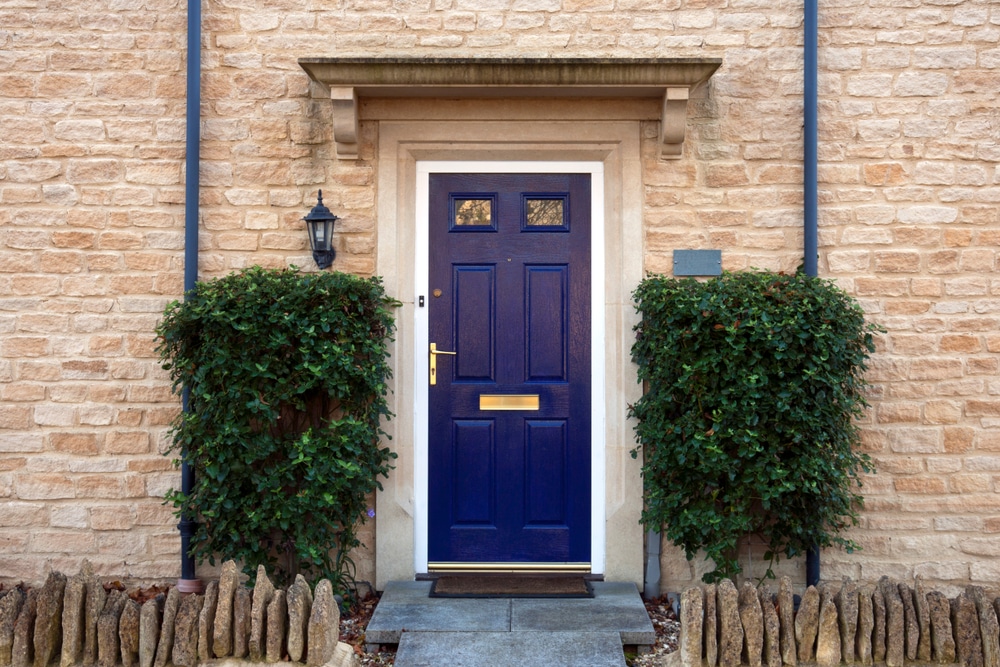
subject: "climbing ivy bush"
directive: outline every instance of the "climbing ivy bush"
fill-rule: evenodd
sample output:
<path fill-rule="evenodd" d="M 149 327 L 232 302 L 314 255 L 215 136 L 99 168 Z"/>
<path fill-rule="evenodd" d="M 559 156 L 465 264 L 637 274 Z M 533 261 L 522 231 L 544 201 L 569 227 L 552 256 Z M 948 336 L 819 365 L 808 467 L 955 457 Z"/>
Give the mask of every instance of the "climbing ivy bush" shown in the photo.
<path fill-rule="evenodd" d="M 198 561 L 232 558 L 241 561 L 250 576 L 261 563 L 285 582 L 300 572 L 310 579 L 328 578 L 344 593 L 351 582 L 350 550 L 359 545 L 355 527 L 366 518 L 367 498 L 387 474 L 395 454 L 381 444 L 380 421 L 390 417 L 385 398 L 389 373 L 387 343 L 393 332 L 392 301 L 386 297 L 380 281 L 331 272 L 309 274 L 256 267 L 198 285 L 180 302 L 170 303 L 157 330 L 162 366 L 169 371 L 175 391 L 183 388 L 188 409 L 173 424 L 173 453 L 184 456 L 196 473 L 191 493 L 172 490 L 167 498 L 179 512 L 198 519 L 191 549 Z"/>
<path fill-rule="evenodd" d="M 633 293 L 641 316 L 632 353 L 646 391 L 631 408 L 639 444 L 631 455 L 641 455 L 646 504 L 641 521 L 660 530 L 691 559 L 701 549 L 717 568 L 703 577 L 709 582 L 741 573 L 736 547 L 743 536 L 758 535 L 767 546 L 768 576 L 776 559 L 796 557 L 812 546 L 857 548 L 839 533 L 857 522 L 857 511 L 862 504 L 860 473 L 874 471 L 869 457 L 858 451 L 859 431 L 856 422 L 866 406 L 864 373 L 878 327 L 866 323 L 860 305 L 831 282 L 803 275 L 747 272 L 726 274 L 706 282 L 651 275 Z"/>

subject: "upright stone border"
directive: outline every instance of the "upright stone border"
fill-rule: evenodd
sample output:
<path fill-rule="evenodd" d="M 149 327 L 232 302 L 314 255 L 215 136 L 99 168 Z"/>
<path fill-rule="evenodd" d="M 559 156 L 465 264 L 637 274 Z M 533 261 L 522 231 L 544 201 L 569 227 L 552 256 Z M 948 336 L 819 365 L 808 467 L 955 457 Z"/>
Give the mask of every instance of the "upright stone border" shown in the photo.
<path fill-rule="evenodd" d="M 742 649 L 744 636 L 738 608 L 739 593 L 733 583 L 727 579 L 719 583 L 717 589 L 717 595 L 719 626 L 719 667 L 737 667 L 741 663 Z"/>
<path fill-rule="evenodd" d="M 315 601 L 307 581 L 300 575 L 288 591 L 275 589 L 261 568 L 254 593 L 242 586 L 233 561 L 222 566 L 226 585 L 210 581 L 205 595 L 183 594 L 175 586 L 140 605 L 131 594 L 113 587 L 109 594 L 86 561 L 78 574 L 69 578 L 55 571 L 48 576 L 45 586 L 25 592 L 19 588 L 0 592 L 0 667 L 198 667 L 235 661 L 245 660 L 253 639 L 256 661 L 285 664 L 294 652 L 293 662 L 307 662 L 314 667 L 358 667 L 353 647 L 339 641 L 340 610 L 330 582 L 322 579 L 317 586 Z M 231 655 L 216 656 L 225 646 L 227 637 Z M 227 613 L 221 613 L 223 598 L 230 600 Z M 292 619 L 298 630 L 289 626 Z"/>
<path fill-rule="evenodd" d="M 62 627 L 62 643 L 60 663 L 60 667 L 71 667 L 81 662 L 83 653 L 85 630 L 86 581 L 82 572 L 67 579 L 63 604 Z"/>
<path fill-rule="evenodd" d="M 738 608 L 740 622 L 743 628 L 744 640 L 742 654 L 742 663 L 754 667 L 761 667 L 764 642 L 764 632 L 763 615 L 757 590 L 753 583 L 747 579 L 739 589 Z"/>
<path fill-rule="evenodd" d="M 289 626 L 287 645 L 290 660 L 297 662 L 302 660 L 306 647 L 305 642 L 312 605 L 312 593 L 304 577 L 300 573 L 287 591 L 288 622 Z"/>
<path fill-rule="evenodd" d="M 703 591 L 699 588 L 689 588 L 681 594 L 681 632 L 679 648 L 682 667 L 700 667 L 702 663 L 702 657 L 704 618 Z"/>
<path fill-rule="evenodd" d="M 203 605 L 199 616 L 198 631 L 198 657 L 200 662 L 206 662 L 214 657 L 213 649 L 214 629 L 219 593 L 219 581 L 210 581 L 206 588 Z"/>
<path fill-rule="evenodd" d="M 248 646 L 250 659 L 255 662 L 259 662 L 263 660 L 266 648 L 267 609 L 275 593 L 275 588 L 267 575 L 265 569 L 262 565 L 258 567 L 256 580 L 253 592 L 253 598 L 251 610 L 251 626 Z"/>
<path fill-rule="evenodd" d="M 12 663 L 12 655 L 15 631 L 15 625 L 26 598 L 24 592 L 18 589 L 12 589 L 0 597 L 0 667 L 9 667 Z"/>
<path fill-rule="evenodd" d="M 62 637 L 61 620 L 63 612 L 63 602 L 67 578 L 63 574 L 56 572 L 50 572 L 44 585 L 39 593 L 37 613 L 34 631 L 34 667 L 47 667 L 60 649 Z"/>
<path fill-rule="evenodd" d="M 142 606 L 140 613 L 139 654 L 139 667 L 153 667 L 161 630 L 162 616 L 166 596 L 161 593 L 154 598 L 146 601 Z"/>
<path fill-rule="evenodd" d="M 815 655 L 815 644 L 819 625 L 820 603 L 820 593 L 814 586 L 809 586 L 801 597 L 800 605 L 794 621 L 795 635 L 798 651 L 798 661 L 803 662 L 809 662 L 813 660 Z"/>
<path fill-rule="evenodd" d="M 97 663 L 98 655 L 98 642 L 97 631 L 98 621 L 106 602 L 107 594 L 102 583 L 95 574 L 91 562 L 84 560 L 81 570 L 81 574 L 84 579 L 86 591 L 84 622 L 85 623 L 83 660 L 85 667 L 89 667 Z"/>
<path fill-rule="evenodd" d="M 794 597 L 790 578 L 785 576 L 780 579 L 778 598 L 778 613 L 780 629 L 781 655 L 783 663 L 789 667 L 797 667 L 797 657 L 795 641 L 795 628 Z"/>
<path fill-rule="evenodd" d="M 221 658 L 233 655 L 233 616 L 235 591 L 239 584 L 239 577 L 235 562 L 226 560 L 222 567 L 219 583 L 219 588 L 217 608 L 213 630 L 213 653 L 215 657 Z"/>
<path fill-rule="evenodd" d="M 140 638 L 141 610 L 139 603 L 131 599 L 127 599 L 119 623 L 119 637 L 121 649 L 122 667 L 136 667 L 138 662 Z"/>
<path fill-rule="evenodd" d="M 953 667 L 1000 667 L 1000 597 L 992 598 L 982 587 L 970 586 L 950 602 L 941 592 L 925 591 L 922 581 L 916 580 L 912 586 L 883 577 L 876 583 L 862 583 L 849 580 L 806 589 L 793 615 L 794 600 L 790 580 L 784 579 L 776 596 L 765 586 L 755 587 L 752 582 L 744 582 L 738 590 L 731 581 L 683 590 L 681 597 L 681 633 L 678 652 L 663 663 L 680 667 L 713 667 L 708 648 L 718 637 L 718 667 L 828 667 L 859 665 L 866 667 L 929 667 L 932 662 Z"/>

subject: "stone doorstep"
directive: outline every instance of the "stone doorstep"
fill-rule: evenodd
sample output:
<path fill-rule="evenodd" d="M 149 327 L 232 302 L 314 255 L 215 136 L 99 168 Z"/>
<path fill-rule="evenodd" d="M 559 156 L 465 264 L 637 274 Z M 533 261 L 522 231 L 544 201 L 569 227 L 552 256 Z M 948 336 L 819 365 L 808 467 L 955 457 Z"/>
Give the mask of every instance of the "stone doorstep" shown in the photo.
<path fill-rule="evenodd" d="M 550 633 L 587 631 L 592 633 L 609 632 L 617 633 L 620 645 L 652 646 L 655 642 L 655 632 L 638 591 L 634 583 L 610 582 L 593 582 L 595 597 L 588 599 L 477 599 L 429 598 L 431 581 L 395 581 L 389 582 L 366 630 L 366 641 L 371 647 L 383 644 L 399 644 L 404 633 L 431 632 L 482 633 Z"/>
<path fill-rule="evenodd" d="M 624 667 L 626 663 L 620 638 L 615 631 L 509 632 L 407 632 L 401 636 L 394 663 L 396 667 L 439 667 L 446 664 L 452 667 L 502 667 L 507 664 L 522 667 L 565 665 L 581 667 Z"/>

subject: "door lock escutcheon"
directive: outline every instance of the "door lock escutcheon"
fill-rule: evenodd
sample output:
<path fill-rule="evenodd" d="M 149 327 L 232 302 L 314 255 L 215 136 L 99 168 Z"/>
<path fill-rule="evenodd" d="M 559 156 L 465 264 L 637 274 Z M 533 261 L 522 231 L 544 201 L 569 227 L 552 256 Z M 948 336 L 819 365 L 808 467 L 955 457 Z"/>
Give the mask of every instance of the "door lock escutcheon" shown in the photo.
<path fill-rule="evenodd" d="M 453 351 L 445 351 L 437 349 L 436 343 L 430 343 L 429 348 L 429 384 L 433 386 L 436 385 L 437 370 L 436 355 L 446 355 L 455 356 L 457 353 Z"/>

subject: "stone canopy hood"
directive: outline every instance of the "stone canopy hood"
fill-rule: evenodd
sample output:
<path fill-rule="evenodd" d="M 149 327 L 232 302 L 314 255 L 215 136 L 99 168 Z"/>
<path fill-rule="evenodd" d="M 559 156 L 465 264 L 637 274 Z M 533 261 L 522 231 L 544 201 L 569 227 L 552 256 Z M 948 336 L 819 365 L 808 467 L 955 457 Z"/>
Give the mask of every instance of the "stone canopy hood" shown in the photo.
<path fill-rule="evenodd" d="M 658 98 L 662 100 L 660 143 L 662 158 L 680 158 L 685 136 L 687 103 L 692 89 L 708 81 L 722 63 L 721 58 L 588 59 L 584 58 L 301 58 L 298 62 L 311 78 L 328 89 L 333 106 L 334 137 L 339 159 L 356 159 L 358 155 L 358 98 L 366 97 L 515 98 Z"/>

